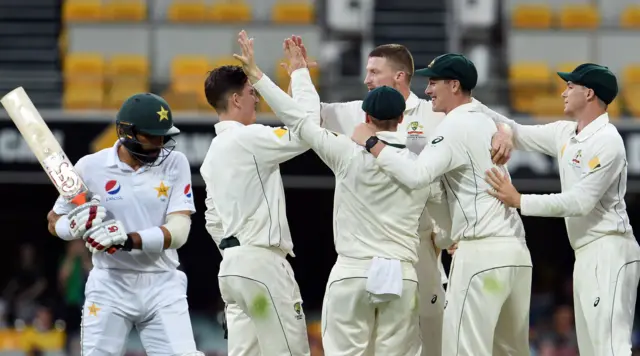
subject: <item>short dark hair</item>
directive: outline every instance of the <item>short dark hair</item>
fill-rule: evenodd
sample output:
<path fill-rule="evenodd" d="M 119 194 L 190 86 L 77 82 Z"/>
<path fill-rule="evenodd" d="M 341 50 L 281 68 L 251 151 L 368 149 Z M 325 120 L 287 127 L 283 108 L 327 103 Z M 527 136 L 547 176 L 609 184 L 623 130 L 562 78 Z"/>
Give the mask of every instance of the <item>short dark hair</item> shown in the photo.
<path fill-rule="evenodd" d="M 398 69 L 406 73 L 407 82 L 410 82 L 414 72 L 414 60 L 409 50 L 405 46 L 398 44 L 386 44 L 375 47 L 369 54 L 369 57 L 378 57 L 387 59 L 393 65 Z"/>
<path fill-rule="evenodd" d="M 240 66 L 226 65 L 216 68 L 209 72 L 204 84 L 205 95 L 208 103 L 218 112 L 225 112 L 228 108 L 228 95 L 236 93 L 241 94 L 241 93 L 247 82 L 248 78 Z"/>
<path fill-rule="evenodd" d="M 385 131 L 390 131 L 398 126 L 400 122 L 400 117 L 395 119 L 385 120 L 379 120 L 372 117 L 371 116 L 371 121 L 374 126 L 379 129 Z"/>

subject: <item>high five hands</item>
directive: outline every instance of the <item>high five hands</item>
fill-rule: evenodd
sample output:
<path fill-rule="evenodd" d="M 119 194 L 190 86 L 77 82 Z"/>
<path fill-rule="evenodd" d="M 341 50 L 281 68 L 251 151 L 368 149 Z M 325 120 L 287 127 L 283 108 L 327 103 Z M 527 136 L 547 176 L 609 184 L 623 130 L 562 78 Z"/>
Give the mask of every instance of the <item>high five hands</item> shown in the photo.
<path fill-rule="evenodd" d="M 249 38 L 245 30 L 242 30 L 238 35 L 238 42 L 240 45 L 241 51 L 241 55 L 233 54 L 234 58 L 241 62 L 243 70 L 248 77 L 250 82 L 253 83 L 257 82 L 263 75 L 262 71 L 259 69 L 255 61 L 253 42 L 253 38 Z"/>
<path fill-rule="evenodd" d="M 295 70 L 300 68 L 295 68 L 293 67 L 287 52 L 287 48 L 293 46 L 299 48 L 302 58 L 303 58 L 307 68 L 313 68 L 318 66 L 317 62 L 313 61 L 309 61 L 307 54 L 307 50 L 300 36 L 292 35 L 291 37 L 284 40 L 283 45 L 283 50 L 287 59 L 290 63 L 283 62 L 279 65 L 286 70 L 289 75 Z"/>

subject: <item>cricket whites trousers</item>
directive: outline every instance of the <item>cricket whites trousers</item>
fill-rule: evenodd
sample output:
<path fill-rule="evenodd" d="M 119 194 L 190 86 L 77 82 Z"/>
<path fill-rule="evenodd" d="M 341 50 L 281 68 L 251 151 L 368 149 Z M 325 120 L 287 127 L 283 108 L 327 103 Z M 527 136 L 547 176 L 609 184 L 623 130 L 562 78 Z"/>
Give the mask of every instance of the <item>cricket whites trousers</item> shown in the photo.
<path fill-rule="evenodd" d="M 532 272 L 532 264 L 530 254 L 525 241 L 514 238 L 488 238 L 473 240 L 461 240 L 453 257 L 446 294 L 443 331 L 443 356 L 529 356 L 529 318 Z"/>
<path fill-rule="evenodd" d="M 634 236 L 603 236 L 575 251 L 575 263 L 573 276 L 575 321 L 580 356 L 631 356 L 631 336 L 636 304 L 638 283 L 640 278 L 640 247 Z"/>
<path fill-rule="evenodd" d="M 218 277 L 221 295 L 227 306 L 225 312 L 228 331 L 228 356 L 310 356 L 310 351 L 305 316 L 302 306 L 300 291 L 293 272 L 284 252 L 278 248 L 268 248 L 252 246 L 235 246 L 224 249 Z"/>
<path fill-rule="evenodd" d="M 187 277 L 182 271 L 174 270 L 159 272 L 143 272 L 93 268 L 87 281 L 85 292 L 85 302 L 82 315 L 81 334 L 82 355 L 91 356 L 122 355 L 132 327 L 136 327 L 147 355 L 163 355 L 170 356 L 197 352 L 190 319 L 186 294 L 187 284 Z"/>
<path fill-rule="evenodd" d="M 372 259 L 355 259 L 339 255 L 329 277 L 324 297 L 322 315 L 322 337 L 325 356 L 361 356 L 365 355 L 404 356 L 420 356 L 422 346 L 419 327 L 418 294 L 418 285 L 415 267 L 410 262 L 402 262 L 403 289 L 400 297 L 387 302 L 374 303 L 366 289 L 368 272 Z"/>

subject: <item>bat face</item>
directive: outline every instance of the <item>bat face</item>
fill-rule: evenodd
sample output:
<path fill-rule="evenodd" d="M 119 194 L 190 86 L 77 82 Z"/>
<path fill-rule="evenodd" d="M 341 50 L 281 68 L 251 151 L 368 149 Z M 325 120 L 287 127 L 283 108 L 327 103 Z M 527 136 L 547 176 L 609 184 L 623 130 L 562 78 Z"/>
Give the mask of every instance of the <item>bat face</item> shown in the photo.
<path fill-rule="evenodd" d="M 87 188 L 63 150 L 22 87 L 18 87 L 3 97 L 0 101 L 32 151 L 35 155 L 61 196 L 67 201 L 82 204 L 86 198 Z"/>

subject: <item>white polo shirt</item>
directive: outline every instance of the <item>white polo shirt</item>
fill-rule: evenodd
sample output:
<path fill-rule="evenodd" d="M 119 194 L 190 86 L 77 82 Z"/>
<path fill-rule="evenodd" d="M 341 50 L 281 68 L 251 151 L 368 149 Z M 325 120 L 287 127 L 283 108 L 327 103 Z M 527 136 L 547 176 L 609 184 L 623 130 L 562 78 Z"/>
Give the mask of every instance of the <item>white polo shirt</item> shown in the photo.
<path fill-rule="evenodd" d="M 614 125 L 610 124 L 606 112 L 576 134 L 577 123 L 570 121 L 559 121 L 543 125 L 521 125 L 500 116 L 497 121 L 509 124 L 514 132 L 514 142 L 517 149 L 540 152 L 557 158 L 560 174 L 562 194 L 535 195 L 524 194 L 521 198 L 521 214 L 531 216 L 554 217 L 564 217 L 571 246 L 577 249 L 603 236 L 614 235 L 633 237 L 633 233 L 626 210 L 625 196 L 627 183 L 627 167 L 626 152 L 622 138 Z"/>
<path fill-rule="evenodd" d="M 83 157 L 74 165 L 91 193 L 102 196 L 102 204 L 107 210 L 107 219 L 115 219 L 121 221 L 128 233 L 140 231 L 165 224 L 167 215 L 179 211 L 195 211 L 191 181 L 191 169 L 186 157 L 182 152 L 172 151 L 160 166 L 140 168 L 136 171 L 119 159 L 117 150 L 121 142 L 117 141 L 114 146 Z M 106 253 L 93 253 L 93 264 L 96 268 L 129 270 L 143 272 L 153 272 L 177 269 L 179 265 L 178 252 L 174 249 L 168 249 L 158 254 L 137 250 L 128 252 L 118 251 L 111 255 Z M 52 209 L 57 214 L 67 214 L 75 207 L 65 202 L 60 196 Z"/>
<path fill-rule="evenodd" d="M 491 158 L 491 140 L 497 129 L 492 119 L 476 109 L 477 103 L 472 102 L 460 106 L 451 111 L 436 129 L 433 137 L 415 162 L 398 155 L 394 149 L 384 148 L 377 159 L 378 164 L 401 182 L 412 189 L 421 189 L 442 176 L 447 192 L 447 197 L 452 220 L 452 240 L 504 237 L 524 240 L 525 235 L 523 225 L 516 209 L 507 207 L 486 192 L 491 187 L 484 181 L 485 171 L 495 167 Z"/>

